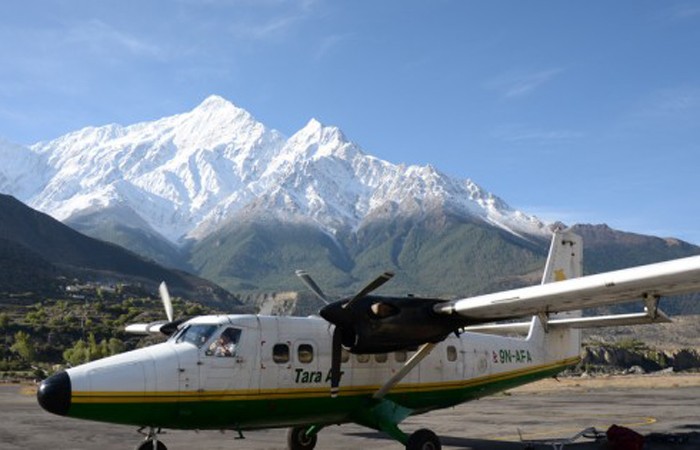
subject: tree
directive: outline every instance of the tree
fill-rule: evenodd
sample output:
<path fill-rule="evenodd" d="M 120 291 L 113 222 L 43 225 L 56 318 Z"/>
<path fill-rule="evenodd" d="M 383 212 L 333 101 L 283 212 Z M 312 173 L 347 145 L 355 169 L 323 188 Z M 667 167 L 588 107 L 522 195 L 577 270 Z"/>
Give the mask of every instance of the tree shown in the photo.
<path fill-rule="evenodd" d="M 89 349 L 86 343 L 81 339 L 76 342 L 72 348 L 66 349 L 63 353 L 63 357 L 66 362 L 70 365 L 75 366 L 88 362 L 89 358 Z"/>
<path fill-rule="evenodd" d="M 33 361 L 35 357 L 35 351 L 34 346 L 29 336 L 26 332 L 22 331 L 18 331 L 14 336 L 14 344 L 9 348 L 13 351 L 17 353 L 25 360 L 29 362 Z"/>
<path fill-rule="evenodd" d="M 116 338 L 110 338 L 108 343 L 109 353 L 111 355 L 122 353 L 125 349 L 126 348 L 124 343 L 120 340 Z"/>
<path fill-rule="evenodd" d="M 8 328 L 11 322 L 11 320 L 8 314 L 6 313 L 0 313 L 0 330 L 3 330 Z"/>
<path fill-rule="evenodd" d="M 102 346 L 97 343 L 95 335 L 91 332 L 88 337 L 88 361 L 91 361 L 102 358 L 103 356 L 107 356 L 102 353 Z M 106 348 L 106 342 L 105 344 L 105 350 Z"/>

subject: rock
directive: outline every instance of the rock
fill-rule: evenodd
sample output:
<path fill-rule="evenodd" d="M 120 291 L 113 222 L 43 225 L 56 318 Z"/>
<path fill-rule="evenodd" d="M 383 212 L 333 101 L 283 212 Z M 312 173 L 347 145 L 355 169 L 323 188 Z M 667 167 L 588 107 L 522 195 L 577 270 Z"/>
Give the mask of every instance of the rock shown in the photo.
<path fill-rule="evenodd" d="M 646 374 L 647 373 L 642 367 L 635 365 L 623 371 L 625 374 L 640 375 Z"/>

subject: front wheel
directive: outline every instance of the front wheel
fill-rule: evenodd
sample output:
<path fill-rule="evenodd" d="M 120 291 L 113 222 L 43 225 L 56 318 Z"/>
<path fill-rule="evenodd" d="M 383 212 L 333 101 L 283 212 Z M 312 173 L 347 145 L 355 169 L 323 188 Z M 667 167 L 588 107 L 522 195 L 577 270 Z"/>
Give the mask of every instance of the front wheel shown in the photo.
<path fill-rule="evenodd" d="M 427 429 L 420 429 L 409 436 L 406 446 L 406 450 L 441 450 L 441 444 L 439 439 L 435 433 Z"/>
<path fill-rule="evenodd" d="M 146 439 L 145 441 L 140 444 L 136 447 L 136 450 L 167 450 L 167 447 L 161 441 L 157 441 L 154 446 L 154 440 L 152 439 Z"/>
<path fill-rule="evenodd" d="M 288 450 L 311 450 L 315 448 L 317 441 L 317 434 L 309 435 L 307 433 L 308 427 L 296 427 L 294 428 L 290 428 L 287 434 L 287 438 Z"/>

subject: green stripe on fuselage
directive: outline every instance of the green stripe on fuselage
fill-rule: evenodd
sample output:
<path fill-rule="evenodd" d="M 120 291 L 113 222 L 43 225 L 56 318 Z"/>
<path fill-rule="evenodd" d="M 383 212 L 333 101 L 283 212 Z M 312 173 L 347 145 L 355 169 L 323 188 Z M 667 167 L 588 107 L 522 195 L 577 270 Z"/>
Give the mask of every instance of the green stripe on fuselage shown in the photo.
<path fill-rule="evenodd" d="M 378 387 L 352 388 L 341 388 L 341 396 L 331 399 L 328 388 L 291 391 L 281 389 L 278 394 L 273 390 L 245 395 L 221 395 L 203 394 L 149 396 L 146 402 L 144 396 L 130 397 L 116 393 L 111 397 L 102 393 L 97 397 L 90 397 L 88 393 L 77 393 L 68 412 L 69 417 L 122 424 L 180 429 L 250 429 L 293 426 L 304 424 L 333 424 L 351 421 L 350 417 L 357 411 L 372 406 L 371 395 Z M 577 359 L 555 364 L 455 382 L 398 387 L 386 398 L 418 414 L 452 406 L 551 376 L 576 363 Z"/>

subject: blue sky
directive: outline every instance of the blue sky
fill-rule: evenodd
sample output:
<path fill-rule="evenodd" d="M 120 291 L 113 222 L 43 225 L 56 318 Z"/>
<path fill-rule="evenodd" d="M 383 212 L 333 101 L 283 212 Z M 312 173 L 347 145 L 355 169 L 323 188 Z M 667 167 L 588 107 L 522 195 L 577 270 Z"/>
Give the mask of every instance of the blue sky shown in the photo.
<path fill-rule="evenodd" d="M 210 94 L 222 95 L 266 124 L 290 136 L 314 116 L 327 125 L 337 125 L 367 152 L 395 163 L 430 164 L 451 175 L 472 179 L 515 207 L 550 220 L 606 224 L 628 231 L 678 237 L 700 245 L 700 213 L 698 171 L 700 159 L 700 3 L 689 1 L 462 1 L 358 0 L 343 2 L 324 0 L 182 0 L 160 1 L 27 0 L 0 3 L 0 139 L 23 144 L 51 139 L 85 126 L 118 123 L 125 125 L 188 111 Z"/>

